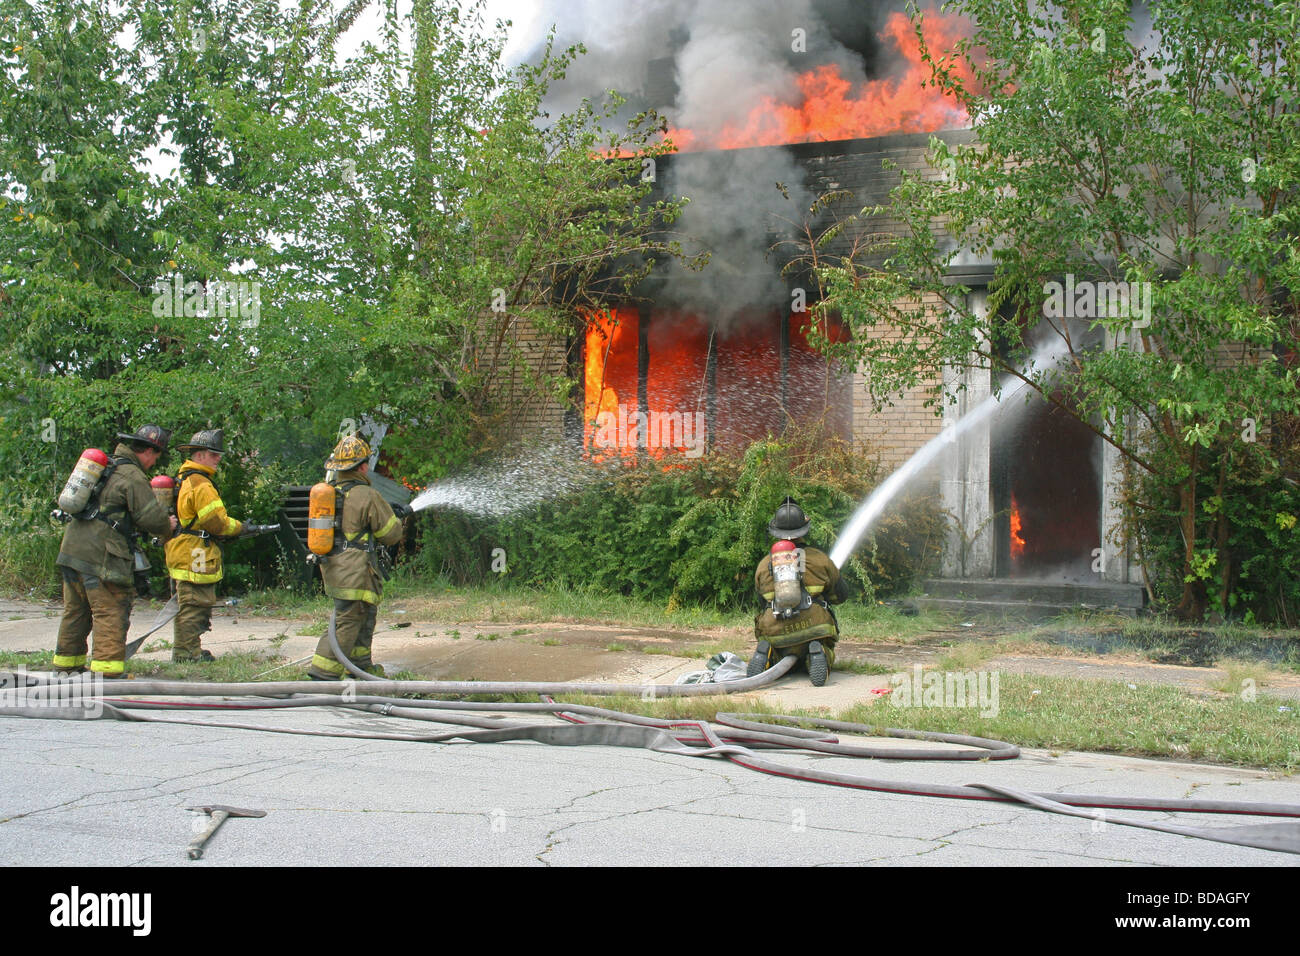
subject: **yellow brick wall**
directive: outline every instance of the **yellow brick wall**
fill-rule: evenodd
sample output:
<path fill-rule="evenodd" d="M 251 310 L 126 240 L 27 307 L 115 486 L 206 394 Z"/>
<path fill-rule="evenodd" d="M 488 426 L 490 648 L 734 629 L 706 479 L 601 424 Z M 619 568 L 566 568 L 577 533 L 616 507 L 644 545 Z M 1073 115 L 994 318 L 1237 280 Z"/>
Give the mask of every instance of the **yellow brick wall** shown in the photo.
<path fill-rule="evenodd" d="M 546 334 L 526 318 L 512 317 L 505 342 L 498 357 L 499 369 L 495 387 L 496 397 L 506 412 L 499 431 L 503 439 L 558 441 L 562 436 L 565 406 L 563 402 L 537 388 L 532 380 L 541 375 L 549 376 L 563 374 L 566 369 L 565 341 L 563 337 Z M 494 348 L 492 335 L 486 334 L 481 338 L 485 359 Z M 491 329 L 499 318 L 494 316 L 484 322 L 485 332 Z"/>
<path fill-rule="evenodd" d="M 924 407 L 928 396 L 924 384 L 890 396 L 890 404 L 876 412 L 867 387 L 869 371 L 860 367 L 854 374 L 852 431 L 855 449 L 876 456 L 889 471 L 902 464 L 941 430 L 943 423 L 940 407 Z M 859 335 L 865 334 L 878 339 L 898 339 L 900 334 L 894 329 L 878 327 L 870 330 L 859 330 Z M 930 306 L 939 307 L 936 299 Z"/>

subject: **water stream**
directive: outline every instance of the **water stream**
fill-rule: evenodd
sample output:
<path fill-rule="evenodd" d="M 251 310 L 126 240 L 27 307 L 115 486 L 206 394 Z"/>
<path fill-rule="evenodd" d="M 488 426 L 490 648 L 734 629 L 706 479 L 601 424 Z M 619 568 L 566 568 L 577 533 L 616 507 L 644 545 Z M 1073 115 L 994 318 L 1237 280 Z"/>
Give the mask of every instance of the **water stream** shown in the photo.
<path fill-rule="evenodd" d="M 500 516 L 535 505 L 545 500 L 577 489 L 604 474 L 602 466 L 576 456 L 567 448 L 542 448 L 462 475 L 441 480 L 421 491 L 410 503 L 414 511 L 435 507 L 456 510 L 479 516 Z"/>
<path fill-rule="evenodd" d="M 991 419 L 1018 397 L 1023 397 L 1028 384 L 1016 378 L 1012 383 L 1005 384 L 998 394 L 989 396 L 954 424 L 944 428 L 874 490 L 852 515 L 831 552 L 830 558 L 839 568 L 850 557 L 862 537 L 879 518 L 893 500 L 912 480 L 969 431 Z M 1062 356 L 1057 342 L 1050 341 L 1039 346 L 1032 354 L 1024 372 L 1027 377 L 1055 366 Z"/>

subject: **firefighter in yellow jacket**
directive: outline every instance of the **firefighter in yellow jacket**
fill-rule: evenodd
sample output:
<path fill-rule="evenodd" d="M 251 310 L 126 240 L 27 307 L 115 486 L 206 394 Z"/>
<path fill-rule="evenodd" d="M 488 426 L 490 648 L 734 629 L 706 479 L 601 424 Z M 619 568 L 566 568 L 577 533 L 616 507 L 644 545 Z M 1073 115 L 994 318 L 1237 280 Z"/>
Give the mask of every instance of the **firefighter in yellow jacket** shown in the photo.
<path fill-rule="evenodd" d="M 212 480 L 225 453 L 223 430 L 217 429 L 196 432 L 189 443 L 177 446 L 189 456 L 178 473 L 179 485 L 176 503 L 178 526 L 177 534 L 166 545 L 165 554 L 170 576 L 174 581 L 179 609 L 174 622 L 173 661 L 213 661 L 215 656 L 201 646 L 201 635 L 211 627 L 211 609 L 217 604 L 216 585 L 223 577 L 222 554 L 218 538 L 239 536 L 245 529 L 245 523 L 230 517 Z"/>
<path fill-rule="evenodd" d="M 351 435 L 339 442 L 324 467 L 334 475 L 326 480 L 336 487 L 342 505 L 336 505 L 335 549 L 321 563 L 325 593 L 334 600 L 333 624 L 340 651 L 357 667 L 367 672 L 383 674 L 372 660 L 372 644 L 378 605 L 382 597 L 382 579 L 377 548 L 397 544 L 403 536 L 403 519 L 411 511 L 402 505 L 391 507 L 368 480 L 370 449 L 366 441 Z M 337 680 L 351 675 L 335 656 L 327 632 L 318 645 L 307 674 L 314 680 Z"/>

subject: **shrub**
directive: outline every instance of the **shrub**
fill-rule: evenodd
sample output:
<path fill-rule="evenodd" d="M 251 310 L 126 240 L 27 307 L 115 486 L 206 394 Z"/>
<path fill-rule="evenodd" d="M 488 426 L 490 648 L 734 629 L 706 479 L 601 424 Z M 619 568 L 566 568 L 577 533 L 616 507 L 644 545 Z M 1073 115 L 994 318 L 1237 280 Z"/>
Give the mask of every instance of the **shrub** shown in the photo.
<path fill-rule="evenodd" d="M 1205 520 L 1199 521 L 1191 579 L 1204 593 L 1208 609 L 1228 619 L 1295 626 L 1300 616 L 1300 489 L 1287 473 L 1296 471 L 1297 450 L 1293 441 L 1279 442 L 1281 454 L 1242 455 L 1218 451 L 1196 487 L 1198 507 Z M 1180 511 L 1176 488 L 1163 476 L 1148 479 L 1140 485 L 1137 527 L 1149 576 L 1158 601 L 1172 606 L 1178 601 L 1185 583 L 1181 574 L 1183 542 L 1178 520 Z"/>
<path fill-rule="evenodd" d="M 590 587 L 675 605 L 689 602 L 731 608 L 753 606 L 753 571 L 771 543 L 766 523 L 787 494 L 793 495 L 812 519 L 809 543 L 828 550 L 854 509 L 882 477 L 875 462 L 814 430 L 753 443 L 740 459 L 714 455 L 686 465 L 643 464 L 532 509 L 502 517 L 478 518 L 444 510 L 423 516 L 417 567 L 425 575 L 445 575 L 459 584 L 479 584 L 491 578 L 494 548 L 506 554 L 506 579 L 520 584 Z M 858 593 L 868 598 L 906 591 L 919 576 L 928 572 L 941 553 L 944 525 L 933 497 L 920 497 L 892 509 L 843 570 Z"/>

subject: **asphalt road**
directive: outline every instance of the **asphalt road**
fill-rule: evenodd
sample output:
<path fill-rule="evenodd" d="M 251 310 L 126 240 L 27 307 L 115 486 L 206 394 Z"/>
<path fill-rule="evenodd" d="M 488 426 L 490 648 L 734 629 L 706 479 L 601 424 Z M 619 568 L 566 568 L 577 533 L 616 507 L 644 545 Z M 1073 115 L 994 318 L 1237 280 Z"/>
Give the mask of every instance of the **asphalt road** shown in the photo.
<path fill-rule="evenodd" d="M 797 865 L 1078 865 L 1295 866 L 1298 857 L 1003 805 L 854 791 L 763 775 L 724 761 L 605 747 L 563 748 L 528 742 L 491 744 L 357 741 L 214 728 L 0 717 L 0 859 L 11 865 L 169 865 L 198 867 L 278 865 Z M 782 760 L 899 779 L 952 783 L 996 782 L 1025 789 L 1300 803 L 1300 782 L 1259 772 L 1132 758 L 1030 751 L 1014 762 L 944 764 L 787 755 Z M 430 731 L 430 724 L 409 725 L 368 713 L 300 711 L 240 715 L 237 720 L 294 727 Z M 264 819 L 230 819 L 210 842 L 204 859 L 191 863 L 184 854 L 197 819 L 185 807 L 212 803 L 265 809 Z M 1209 827 L 1267 821 L 1180 813 L 1180 821 Z"/>

